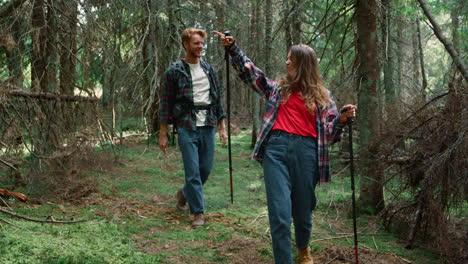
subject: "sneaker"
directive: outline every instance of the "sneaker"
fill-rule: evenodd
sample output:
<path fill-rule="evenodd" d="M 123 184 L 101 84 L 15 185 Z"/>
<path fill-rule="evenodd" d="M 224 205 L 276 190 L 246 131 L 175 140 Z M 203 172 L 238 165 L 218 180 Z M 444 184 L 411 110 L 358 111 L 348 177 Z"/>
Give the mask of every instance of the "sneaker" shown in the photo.
<path fill-rule="evenodd" d="M 176 194 L 176 197 L 177 201 L 176 208 L 180 210 L 184 210 L 186 205 L 187 201 L 183 193 L 182 189 L 179 189 Z"/>
<path fill-rule="evenodd" d="M 197 228 L 203 226 L 205 223 L 205 218 L 203 213 L 196 213 L 194 216 L 194 221 L 193 219 L 192 226 L 193 228 Z"/>
<path fill-rule="evenodd" d="M 306 248 L 302 249 L 298 249 L 299 257 L 299 263 L 302 264 L 314 264 L 313 259 L 311 255 L 311 251 L 309 247 L 307 246 Z"/>

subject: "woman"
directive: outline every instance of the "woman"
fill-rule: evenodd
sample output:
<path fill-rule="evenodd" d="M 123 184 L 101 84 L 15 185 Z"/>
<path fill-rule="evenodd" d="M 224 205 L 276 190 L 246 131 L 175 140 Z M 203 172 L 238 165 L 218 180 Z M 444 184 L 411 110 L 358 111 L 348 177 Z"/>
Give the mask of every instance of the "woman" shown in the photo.
<path fill-rule="evenodd" d="M 271 234 L 272 238 L 275 263 L 282 264 L 292 263 L 291 236 L 291 216 L 294 220 L 296 244 L 301 264 L 312 264 L 313 260 L 308 246 L 312 227 L 312 211 L 316 206 L 315 187 L 318 181 L 326 182 L 330 180 L 330 173 L 328 145 L 340 141 L 343 130 L 350 118 L 354 117 L 356 107 L 348 104 L 341 109 L 342 115 L 338 113 L 331 93 L 323 86 L 319 71 L 317 58 L 313 49 L 303 44 L 292 46 L 288 54 L 286 65 L 286 74 L 277 81 L 273 81 L 266 77 L 264 73 L 253 64 L 235 44 L 233 37 L 224 35 L 216 30 L 212 32 L 221 37 L 222 45 L 229 48 L 233 66 L 238 72 L 241 80 L 252 87 L 255 91 L 266 97 L 267 105 L 262 124 L 253 153 L 253 158 L 260 161 L 263 165 Z"/>

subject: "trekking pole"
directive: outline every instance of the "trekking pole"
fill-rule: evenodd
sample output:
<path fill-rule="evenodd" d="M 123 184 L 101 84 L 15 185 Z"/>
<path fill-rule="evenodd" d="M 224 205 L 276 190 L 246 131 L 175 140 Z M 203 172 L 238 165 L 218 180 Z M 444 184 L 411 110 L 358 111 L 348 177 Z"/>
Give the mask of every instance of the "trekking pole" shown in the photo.
<path fill-rule="evenodd" d="M 227 123 L 228 145 L 228 153 L 229 169 L 230 189 L 231 203 L 233 203 L 233 183 L 232 170 L 233 172 L 232 165 L 231 144 L 231 133 L 230 129 L 231 129 L 230 123 L 231 111 L 230 106 L 231 108 L 230 101 L 230 89 L 229 68 L 229 51 L 230 47 L 226 45 L 225 50 L 226 72 L 226 78 L 227 100 Z M 226 36 L 231 36 L 231 35 L 230 31 L 225 31 L 224 34 Z"/>
<path fill-rule="evenodd" d="M 352 138 L 352 127 L 353 119 L 350 117 L 348 117 L 349 135 L 349 140 L 350 162 L 351 179 L 352 199 L 352 210 L 354 235 L 355 257 L 355 264 L 359 264 L 358 251 L 357 225 L 356 222 L 356 211 L 355 190 L 354 169 L 353 145 Z M 343 113 L 345 112 L 349 109 L 345 109 L 340 112 Z"/>

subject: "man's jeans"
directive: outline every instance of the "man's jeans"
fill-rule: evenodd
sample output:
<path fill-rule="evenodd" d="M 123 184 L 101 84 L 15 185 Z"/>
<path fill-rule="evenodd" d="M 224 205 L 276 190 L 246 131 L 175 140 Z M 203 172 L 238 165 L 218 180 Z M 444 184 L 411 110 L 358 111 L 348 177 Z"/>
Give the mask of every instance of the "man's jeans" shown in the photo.
<path fill-rule="evenodd" d="M 291 217 L 293 218 L 295 229 L 296 247 L 301 249 L 307 247 L 309 242 L 312 226 L 312 210 L 316 207 L 315 188 L 318 177 L 317 148 L 316 138 L 300 136 L 281 131 L 273 131 L 266 145 L 264 164 L 263 164 L 269 216 L 270 228 L 272 238 L 275 263 L 280 264 L 292 264 Z"/>
<path fill-rule="evenodd" d="M 215 127 L 203 126 L 205 127 L 199 127 L 195 130 L 181 128 L 177 128 L 178 136 L 178 142 L 182 155 L 184 165 L 185 177 L 185 184 L 183 188 L 183 192 L 188 202 L 191 214 L 201 213 L 205 213 L 203 191 L 203 185 L 207 180 L 213 166 L 214 151 L 215 143 Z"/>

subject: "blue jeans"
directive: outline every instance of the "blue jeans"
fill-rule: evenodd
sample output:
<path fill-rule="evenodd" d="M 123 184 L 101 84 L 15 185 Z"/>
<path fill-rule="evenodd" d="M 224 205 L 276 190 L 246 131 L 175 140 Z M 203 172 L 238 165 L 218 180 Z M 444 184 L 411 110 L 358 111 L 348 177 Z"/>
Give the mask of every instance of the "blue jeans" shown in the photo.
<path fill-rule="evenodd" d="M 203 193 L 203 185 L 207 180 L 213 166 L 214 151 L 215 145 L 215 128 L 206 126 L 204 127 L 199 127 L 195 130 L 181 128 L 177 128 L 178 136 L 178 142 L 182 155 L 184 165 L 185 179 L 185 184 L 182 190 L 188 202 L 191 214 L 201 213 L 205 213 Z"/>
<path fill-rule="evenodd" d="M 280 264 L 292 264 L 291 217 L 293 218 L 295 230 L 296 247 L 301 249 L 308 246 L 312 227 L 312 210 L 316 207 L 315 186 L 318 180 L 317 142 L 315 138 L 296 135 L 281 131 L 273 131 L 266 145 L 265 152 L 265 156 L 263 165 L 269 217 L 275 263 Z"/>

